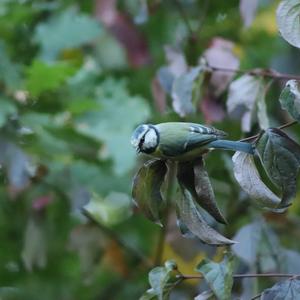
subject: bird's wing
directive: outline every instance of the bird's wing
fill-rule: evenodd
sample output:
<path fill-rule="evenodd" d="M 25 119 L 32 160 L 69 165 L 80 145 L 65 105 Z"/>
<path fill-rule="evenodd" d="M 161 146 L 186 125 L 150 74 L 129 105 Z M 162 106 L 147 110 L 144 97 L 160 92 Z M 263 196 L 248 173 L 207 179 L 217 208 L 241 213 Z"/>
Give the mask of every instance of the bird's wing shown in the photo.
<path fill-rule="evenodd" d="M 188 127 L 188 131 L 193 132 L 204 134 L 213 135 L 217 136 L 219 138 L 227 136 L 227 135 L 228 134 L 223 131 L 217 129 L 211 126 L 204 125 L 193 123 L 187 123 Z"/>
<path fill-rule="evenodd" d="M 225 133 L 212 127 L 191 123 L 164 123 L 160 125 L 160 129 L 161 134 L 160 147 L 164 154 L 170 156 L 175 156 L 180 155 L 193 150 L 197 148 L 201 147 L 226 135 Z"/>

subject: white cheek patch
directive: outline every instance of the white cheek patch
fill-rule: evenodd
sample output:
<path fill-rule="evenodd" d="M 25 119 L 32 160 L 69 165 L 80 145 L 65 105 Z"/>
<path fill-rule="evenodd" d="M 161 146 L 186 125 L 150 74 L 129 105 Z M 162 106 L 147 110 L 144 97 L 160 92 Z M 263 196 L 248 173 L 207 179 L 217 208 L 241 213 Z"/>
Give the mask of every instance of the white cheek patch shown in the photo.
<path fill-rule="evenodd" d="M 158 140 L 157 134 L 155 130 L 154 129 L 150 129 L 146 134 L 145 136 L 144 147 L 142 148 L 148 149 L 155 148 L 157 146 Z"/>
<path fill-rule="evenodd" d="M 140 141 L 145 133 L 148 129 L 148 126 L 146 125 L 142 125 L 140 131 L 139 129 L 139 134 L 136 136 L 132 137 L 131 142 L 131 143 L 134 148 L 137 148 L 139 145 Z"/>

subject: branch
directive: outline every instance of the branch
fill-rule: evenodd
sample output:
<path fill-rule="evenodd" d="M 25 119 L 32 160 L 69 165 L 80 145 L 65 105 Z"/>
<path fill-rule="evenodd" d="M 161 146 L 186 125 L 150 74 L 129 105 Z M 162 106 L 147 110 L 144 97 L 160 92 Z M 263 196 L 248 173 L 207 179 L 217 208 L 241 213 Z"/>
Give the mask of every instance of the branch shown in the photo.
<path fill-rule="evenodd" d="M 298 123 L 297 121 L 292 121 L 290 122 L 289 122 L 278 127 L 276 128 L 279 129 L 284 129 L 292 126 Z M 260 133 L 257 134 L 246 138 L 240 140 L 241 142 L 250 141 L 256 139 L 260 136 Z"/>
<path fill-rule="evenodd" d="M 219 71 L 231 73 L 242 74 L 250 74 L 248 75 L 267 77 L 279 80 L 282 79 L 288 80 L 291 79 L 299 80 L 300 82 L 300 77 L 299 75 L 287 74 L 281 73 L 274 70 L 268 69 L 257 69 L 247 70 L 235 69 L 219 67 L 208 66 L 208 71 Z"/>
<path fill-rule="evenodd" d="M 235 274 L 234 273 L 233 278 L 237 279 L 246 278 L 250 278 L 269 277 L 278 277 L 291 278 L 300 277 L 300 274 L 294 274 L 276 273 L 256 273 L 252 274 Z M 204 278 L 204 276 L 200 274 L 194 275 L 189 275 L 181 274 L 183 275 L 179 275 L 176 277 L 183 279 L 181 280 L 194 279 L 200 279 Z"/>

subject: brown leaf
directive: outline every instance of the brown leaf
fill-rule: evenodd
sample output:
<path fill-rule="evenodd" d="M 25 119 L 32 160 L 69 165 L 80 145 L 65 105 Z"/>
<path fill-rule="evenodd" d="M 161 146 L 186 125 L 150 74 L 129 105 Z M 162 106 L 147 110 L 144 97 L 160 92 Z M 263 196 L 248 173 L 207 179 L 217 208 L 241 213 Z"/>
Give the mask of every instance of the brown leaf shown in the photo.
<path fill-rule="evenodd" d="M 178 217 L 182 223 L 186 226 L 188 230 L 196 236 L 203 242 L 210 245 L 215 245 L 219 246 L 224 245 L 231 245 L 235 243 L 235 241 L 228 239 L 209 226 L 201 215 L 196 203 L 194 202 L 190 193 L 187 189 L 182 189 L 183 197 L 179 198 L 176 203 L 177 207 L 177 213 Z"/>
<path fill-rule="evenodd" d="M 165 177 L 167 171 L 167 167 L 165 162 L 161 160 L 154 159 L 147 162 L 141 167 L 133 179 L 132 196 L 134 202 L 145 215 L 148 219 L 161 225 L 162 213 L 165 208 L 165 202 L 162 197 L 160 189 Z"/>
<path fill-rule="evenodd" d="M 219 222 L 225 224 L 227 223 L 217 205 L 212 187 L 207 173 L 204 167 L 202 159 L 201 160 L 190 162 L 179 163 L 178 166 L 177 176 L 179 184 L 190 192 L 195 201 L 213 217 Z"/>
<path fill-rule="evenodd" d="M 129 269 L 126 263 L 126 258 L 125 260 L 124 254 L 120 246 L 117 242 L 112 240 L 113 241 L 110 241 L 106 247 L 106 248 L 103 259 L 106 264 L 115 272 L 125 277 L 128 276 L 130 270 Z"/>
<path fill-rule="evenodd" d="M 152 81 L 151 84 L 151 88 L 152 94 L 154 101 L 155 106 L 158 112 L 159 111 L 162 115 L 166 110 L 166 94 L 159 82 L 159 81 L 156 76 Z"/>

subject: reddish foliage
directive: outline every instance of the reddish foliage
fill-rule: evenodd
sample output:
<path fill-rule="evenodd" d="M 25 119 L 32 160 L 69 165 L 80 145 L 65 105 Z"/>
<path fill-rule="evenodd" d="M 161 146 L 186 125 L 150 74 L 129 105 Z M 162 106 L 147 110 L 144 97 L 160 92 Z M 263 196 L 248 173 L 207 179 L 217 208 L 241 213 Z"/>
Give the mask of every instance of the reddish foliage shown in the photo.
<path fill-rule="evenodd" d="M 132 67 L 139 67 L 150 63 L 151 59 L 146 40 L 144 36 L 140 33 L 130 17 L 123 12 L 117 10 L 116 4 L 116 0 L 96 0 L 95 12 L 96 16 L 105 26 L 108 30 L 120 43 L 125 49 L 127 53 L 128 59 Z"/>

